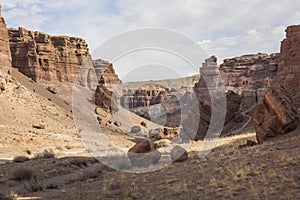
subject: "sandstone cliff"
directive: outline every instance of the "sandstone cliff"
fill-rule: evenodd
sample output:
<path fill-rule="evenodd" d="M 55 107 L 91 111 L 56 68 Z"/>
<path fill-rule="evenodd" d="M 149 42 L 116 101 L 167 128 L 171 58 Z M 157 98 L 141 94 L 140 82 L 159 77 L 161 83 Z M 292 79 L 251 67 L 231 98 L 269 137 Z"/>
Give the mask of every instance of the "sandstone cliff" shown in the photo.
<path fill-rule="evenodd" d="M 241 109 L 244 111 L 251 107 L 257 103 L 261 103 L 263 98 L 263 94 L 270 85 L 274 77 L 277 73 L 278 66 L 279 60 L 279 54 L 270 54 L 272 55 L 258 53 L 258 54 L 246 55 L 229 59 L 225 59 L 224 61 L 220 66 L 220 71 L 224 84 L 227 88 L 240 93 L 242 97 Z"/>
<path fill-rule="evenodd" d="M 128 90 L 126 94 L 124 94 L 121 98 L 121 105 L 126 108 L 147 107 L 151 106 L 152 105 L 159 104 L 165 101 L 170 96 L 170 92 L 168 88 L 165 88 L 159 85 L 154 85 L 150 83 L 147 85 L 145 85 L 135 90 Z"/>
<path fill-rule="evenodd" d="M 89 51 L 86 42 L 82 39 L 73 37 L 61 36 L 51 36 L 44 33 L 30 31 L 23 28 L 19 28 L 17 29 L 9 29 L 9 35 L 10 47 L 12 55 L 12 65 L 17 68 L 24 74 L 29 77 L 38 82 L 44 80 L 53 82 L 57 81 L 74 83 L 76 79 L 79 67 L 88 59 L 90 59 Z"/>
<path fill-rule="evenodd" d="M 280 134 L 284 134 L 296 129 L 298 123 L 297 114 L 297 109 L 299 112 L 300 100 L 300 81 L 299 77 L 300 73 L 300 26 L 289 26 L 286 31 L 286 39 L 283 40 L 281 44 L 280 61 L 278 68 L 278 75 L 274 79 L 271 86 L 265 94 L 263 103 L 256 106 L 254 113 L 254 121 L 257 139 L 260 144 L 269 137 L 272 137 Z"/>
<path fill-rule="evenodd" d="M 9 76 L 11 69 L 11 55 L 9 46 L 8 33 L 6 26 L 5 21 L 1 14 L 1 4 L 0 6 L 0 92 L 5 91 L 7 87 L 8 76 Z"/>

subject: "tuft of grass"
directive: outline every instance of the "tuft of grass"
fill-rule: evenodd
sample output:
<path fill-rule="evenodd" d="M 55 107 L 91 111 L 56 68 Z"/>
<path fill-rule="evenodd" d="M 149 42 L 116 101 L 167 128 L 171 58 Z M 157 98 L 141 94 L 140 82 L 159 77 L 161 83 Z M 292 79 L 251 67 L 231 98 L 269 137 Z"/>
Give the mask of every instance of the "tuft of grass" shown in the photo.
<path fill-rule="evenodd" d="M 18 198 L 18 194 L 16 192 L 12 191 L 7 195 L 3 195 L 5 194 L 0 193 L 0 199 L 3 200 L 17 200 Z"/>

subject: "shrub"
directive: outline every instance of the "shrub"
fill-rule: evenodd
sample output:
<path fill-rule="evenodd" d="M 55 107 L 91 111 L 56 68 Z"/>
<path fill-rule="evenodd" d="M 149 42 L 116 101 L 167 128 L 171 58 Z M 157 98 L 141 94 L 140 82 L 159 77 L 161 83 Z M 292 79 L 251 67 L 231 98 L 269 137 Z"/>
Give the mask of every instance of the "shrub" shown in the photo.
<path fill-rule="evenodd" d="M 36 156 L 35 157 L 36 159 L 47 158 L 45 159 L 55 158 L 55 155 L 53 151 L 51 150 L 45 150 L 43 153 L 39 154 Z"/>
<path fill-rule="evenodd" d="M 18 156 L 14 158 L 13 161 L 14 162 L 18 163 L 22 163 L 27 161 L 30 159 L 28 157 L 24 156 Z"/>
<path fill-rule="evenodd" d="M 82 158 L 73 158 L 75 159 L 71 160 L 70 164 L 72 164 L 81 168 L 82 167 L 87 167 L 88 165 L 88 161 L 86 159 Z"/>
<path fill-rule="evenodd" d="M 102 175 L 102 171 L 100 169 L 98 170 L 90 170 L 88 169 L 83 171 L 81 176 L 80 179 L 82 181 L 87 181 L 91 179 L 95 179 Z"/>
<path fill-rule="evenodd" d="M 16 180 L 20 181 L 29 180 L 33 177 L 34 173 L 35 172 L 31 169 L 25 168 L 19 168 L 21 169 L 16 169 L 18 170 L 14 171 L 13 175 L 13 179 Z"/>
<path fill-rule="evenodd" d="M 25 183 L 25 187 L 28 191 L 33 192 L 43 191 L 44 187 L 43 180 L 41 176 L 40 176 L 36 173 L 34 174 L 33 174 L 31 178 L 26 182 Z"/>

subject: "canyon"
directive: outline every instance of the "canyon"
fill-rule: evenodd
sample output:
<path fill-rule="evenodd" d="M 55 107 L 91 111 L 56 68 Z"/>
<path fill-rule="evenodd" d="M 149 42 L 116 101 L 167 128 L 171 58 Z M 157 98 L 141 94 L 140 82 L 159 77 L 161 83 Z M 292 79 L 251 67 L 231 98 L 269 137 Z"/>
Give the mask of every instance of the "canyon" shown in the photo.
<path fill-rule="evenodd" d="M 24 28 L 8 29 L 2 16 L 0 15 L 0 182 L 0 199 L 152 199 L 191 199 L 191 195 L 197 199 L 299 199 L 299 167 L 300 67 L 300 26 L 289 26 L 286 31 L 286 38 L 282 41 L 280 53 L 270 54 L 252 54 L 226 59 L 218 67 L 216 55 L 204 60 L 198 74 L 180 79 L 124 83 L 119 78 L 111 62 L 100 59 L 92 60 L 87 44 L 84 39 L 66 36 L 53 36 L 36 31 L 31 31 Z M 110 162 L 116 162 L 118 167 L 113 169 L 96 159 L 90 144 L 94 145 L 101 150 L 106 146 L 100 157 L 108 157 Z M 78 108 L 83 110 L 83 127 L 78 123 L 76 113 Z M 145 167 L 151 172 L 130 174 L 125 171 L 131 169 L 138 170 Z M 156 169 L 156 164 L 167 160 L 171 162 L 162 168 Z M 94 137 L 92 130 L 99 125 L 97 135 L 103 134 L 105 138 Z M 125 157 L 116 153 L 114 145 L 125 151 Z M 214 127 L 216 121 L 223 124 L 222 130 Z M 88 142 L 83 133 L 87 127 Z M 106 136 L 112 144 L 104 144 Z M 208 132 L 210 125 L 215 132 Z"/>

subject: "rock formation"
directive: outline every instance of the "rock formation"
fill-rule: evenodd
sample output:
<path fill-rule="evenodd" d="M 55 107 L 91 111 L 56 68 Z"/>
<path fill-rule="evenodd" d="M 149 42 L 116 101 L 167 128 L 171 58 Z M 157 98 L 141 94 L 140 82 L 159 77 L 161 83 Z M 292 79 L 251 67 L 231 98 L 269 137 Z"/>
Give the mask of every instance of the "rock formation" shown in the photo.
<path fill-rule="evenodd" d="M 188 159 L 188 155 L 187 151 L 183 148 L 179 146 L 175 146 L 171 151 L 170 153 L 172 162 L 183 162 L 187 160 Z"/>
<path fill-rule="evenodd" d="M 82 39 L 73 37 L 61 36 L 51 36 L 44 33 L 30 31 L 20 27 L 17 29 L 9 29 L 9 35 L 10 47 L 12 55 L 12 65 L 20 70 L 19 71 L 36 81 L 44 80 L 53 82 L 57 81 L 74 83 L 76 79 L 79 67 L 88 59 L 90 59 L 89 51 L 86 42 Z"/>
<path fill-rule="evenodd" d="M 6 90 L 7 88 L 8 76 L 10 75 L 11 67 L 11 55 L 9 45 L 8 32 L 5 21 L 1 14 L 1 4 L 0 7 L 0 93 Z"/>
<path fill-rule="evenodd" d="M 107 61 L 106 61 L 99 59 L 97 60 L 93 60 L 93 65 L 95 69 L 96 74 L 99 80 L 99 83 L 102 84 L 107 85 L 105 86 L 121 84 L 121 82 L 117 75 L 116 74 L 112 64 Z"/>
<path fill-rule="evenodd" d="M 211 99 L 209 91 L 207 84 L 211 87 L 209 88 L 215 87 L 216 89 L 222 84 L 221 78 L 218 74 L 217 60 L 214 56 L 205 60 L 205 63 L 203 63 L 203 70 L 201 67 L 201 73 L 206 77 L 207 85 L 203 78 L 197 83 L 195 85 L 195 92 L 197 96 L 199 109 L 197 109 L 192 106 L 189 107 L 190 112 L 184 120 L 183 125 L 183 132 L 190 138 L 196 140 L 203 140 L 207 133 L 208 128 L 211 122 Z M 225 124 L 234 121 L 234 115 L 240 110 L 241 97 L 237 94 L 232 91 L 228 91 L 226 94 L 227 104 L 226 113 Z M 199 110 L 200 114 L 200 121 L 195 121 L 193 113 L 195 110 Z M 191 130 L 190 131 L 190 127 L 198 127 L 198 128 L 196 133 Z"/>
<path fill-rule="evenodd" d="M 131 109 L 131 108 L 144 107 L 148 107 L 152 105 L 159 104 L 163 103 L 166 99 L 170 98 L 170 92 L 168 88 L 163 87 L 159 85 L 148 84 L 141 87 L 135 90 L 128 90 L 126 94 L 125 94 L 121 97 L 120 102 L 123 107 Z"/>
<path fill-rule="evenodd" d="M 225 86 L 229 89 L 240 93 L 242 97 L 241 109 L 245 110 L 258 103 L 262 102 L 264 91 L 270 86 L 271 82 L 276 74 L 277 74 L 277 70 L 279 61 L 279 54 L 270 54 L 272 55 L 258 53 L 260 54 L 246 55 L 242 56 L 224 60 L 223 64 L 220 65 L 220 72 Z"/>
<path fill-rule="evenodd" d="M 300 72 L 300 26 L 291 26 L 287 28 L 286 33 L 287 38 L 282 41 L 281 45 L 280 60 L 278 68 L 278 75 L 274 79 L 271 86 L 265 94 L 263 103 L 256 105 L 254 113 L 254 121 L 257 139 L 260 144 L 269 137 L 275 136 L 279 134 L 284 134 L 296 129 L 298 121 L 297 116 L 297 109 L 299 112 L 300 100 L 300 82 L 299 78 Z"/>
<path fill-rule="evenodd" d="M 98 60 L 94 61 L 94 63 L 95 71 L 98 77 L 99 76 L 100 76 L 99 81 L 95 94 L 95 102 L 96 106 L 100 107 L 107 111 L 108 112 L 112 113 L 118 111 L 118 102 L 117 91 L 121 82 L 115 72 L 111 63 L 106 62 L 101 60 Z"/>

